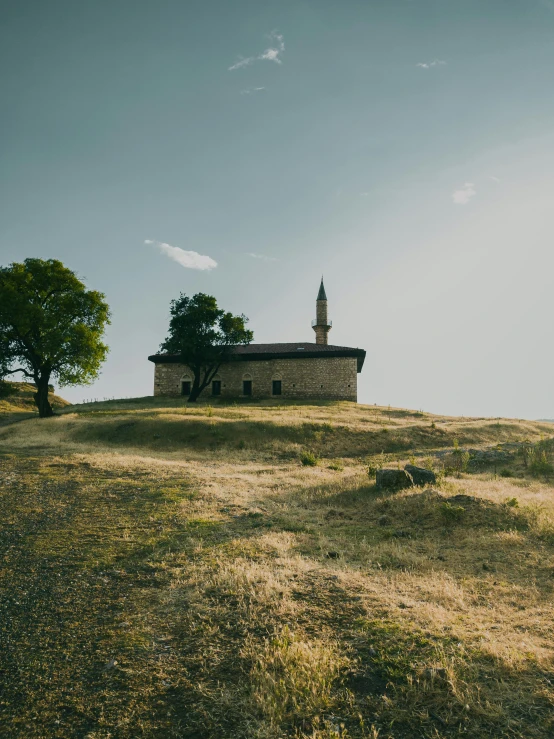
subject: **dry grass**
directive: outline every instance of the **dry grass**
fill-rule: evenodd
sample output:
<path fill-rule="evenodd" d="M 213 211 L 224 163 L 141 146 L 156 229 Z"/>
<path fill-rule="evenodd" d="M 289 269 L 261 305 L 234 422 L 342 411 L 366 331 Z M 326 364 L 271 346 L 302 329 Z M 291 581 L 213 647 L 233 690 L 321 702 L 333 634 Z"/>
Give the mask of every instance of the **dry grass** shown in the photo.
<path fill-rule="evenodd" d="M 12 423 L 17 420 L 23 420 L 38 416 L 38 412 L 34 402 L 33 395 L 36 391 L 35 387 L 27 383 L 11 382 L 5 384 L 10 388 L 15 391 L 4 396 L 0 394 L 0 426 Z M 67 401 L 51 392 L 49 396 L 50 403 L 55 410 L 60 411 L 69 405 Z"/>
<path fill-rule="evenodd" d="M 73 407 L 55 419 L 26 421 L 0 429 L 3 611 L 0 628 L 5 646 L 0 667 L 5 687 L 0 698 L 0 735 L 19 737 L 162 737 L 270 739 L 410 739 L 414 737 L 548 737 L 553 735 L 554 511 L 552 480 L 531 477 L 518 456 L 507 464 L 514 477 L 496 478 L 493 469 L 444 479 L 438 487 L 384 495 L 376 490 L 366 473 L 367 456 L 385 451 L 396 465 L 413 453 L 426 455 L 454 444 L 477 446 L 550 437 L 551 425 L 513 420 L 454 419 L 352 404 L 187 406 L 149 400 Z M 308 449 L 319 459 L 316 466 L 302 465 L 300 456 Z"/>

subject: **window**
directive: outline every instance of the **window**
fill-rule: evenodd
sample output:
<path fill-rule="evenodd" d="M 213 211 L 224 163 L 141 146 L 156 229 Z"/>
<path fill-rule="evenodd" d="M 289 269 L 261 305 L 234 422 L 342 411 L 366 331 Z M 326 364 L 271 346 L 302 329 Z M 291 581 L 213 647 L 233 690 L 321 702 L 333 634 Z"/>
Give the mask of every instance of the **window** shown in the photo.
<path fill-rule="evenodd" d="M 191 393 L 191 381 L 182 381 L 181 386 L 181 394 L 182 396 L 186 396 L 188 397 Z"/>
<path fill-rule="evenodd" d="M 272 393 L 274 396 L 277 395 L 281 395 L 282 393 L 282 381 L 280 380 L 273 380 L 272 383 Z"/>
<path fill-rule="evenodd" d="M 252 394 L 252 380 L 243 380 L 243 395 L 246 396 L 251 396 Z"/>
<path fill-rule="evenodd" d="M 216 380 L 212 381 L 212 394 L 213 396 L 217 396 L 221 395 L 221 381 L 219 380 Z"/>

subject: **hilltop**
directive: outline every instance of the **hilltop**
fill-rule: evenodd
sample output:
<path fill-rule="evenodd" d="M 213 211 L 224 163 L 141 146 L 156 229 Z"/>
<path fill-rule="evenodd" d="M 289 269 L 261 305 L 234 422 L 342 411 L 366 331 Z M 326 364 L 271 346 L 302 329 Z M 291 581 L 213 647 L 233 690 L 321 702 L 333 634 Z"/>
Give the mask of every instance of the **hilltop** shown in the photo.
<path fill-rule="evenodd" d="M 187 405 L 183 401 L 146 398 L 65 407 L 55 419 L 33 419 L 0 428 L 1 514 L 5 530 L 1 635 L 10 648 L 0 657 L 6 689 L 0 702 L 0 731 L 15 737 L 163 737 L 271 739 L 393 739 L 465 737 L 549 737 L 553 731 L 554 516 L 551 424 L 513 419 L 453 418 L 406 410 L 342 403 L 298 404 L 268 403 Z M 409 460 L 436 470 L 438 484 L 389 494 L 375 488 L 374 469 L 405 464 Z"/>
<path fill-rule="evenodd" d="M 2 382 L 0 385 L 0 426 L 18 420 L 22 420 L 38 414 L 34 401 L 33 396 L 36 391 L 35 387 L 31 384 L 22 382 Z M 70 405 L 69 402 L 50 391 L 49 396 L 50 403 L 56 412 Z"/>

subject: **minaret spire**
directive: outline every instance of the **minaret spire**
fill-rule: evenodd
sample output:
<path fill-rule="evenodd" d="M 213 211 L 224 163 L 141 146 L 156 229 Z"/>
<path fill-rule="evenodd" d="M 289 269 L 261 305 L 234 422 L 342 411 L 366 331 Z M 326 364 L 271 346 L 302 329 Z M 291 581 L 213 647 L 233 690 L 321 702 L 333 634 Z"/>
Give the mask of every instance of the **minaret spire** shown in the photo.
<path fill-rule="evenodd" d="M 328 333 L 332 326 L 332 322 L 328 320 L 327 309 L 327 299 L 322 276 L 319 290 L 316 301 L 316 319 L 312 323 L 312 327 L 316 334 L 316 344 L 328 344 Z"/>

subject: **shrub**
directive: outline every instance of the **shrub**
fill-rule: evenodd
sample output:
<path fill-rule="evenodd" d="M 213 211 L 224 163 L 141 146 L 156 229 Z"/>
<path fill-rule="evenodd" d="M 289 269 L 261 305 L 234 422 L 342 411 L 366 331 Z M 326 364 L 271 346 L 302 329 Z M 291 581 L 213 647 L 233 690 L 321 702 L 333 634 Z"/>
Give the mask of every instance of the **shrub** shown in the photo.
<path fill-rule="evenodd" d="M 338 461 L 333 461 L 335 462 L 331 462 L 328 466 L 328 470 L 329 469 L 342 472 L 344 469 L 342 462 Z"/>
<path fill-rule="evenodd" d="M 536 477 L 540 475 L 550 475 L 554 473 L 554 466 L 549 462 L 547 448 L 541 441 L 539 444 L 535 447 L 531 447 L 528 451 L 528 468 L 532 475 Z"/>
<path fill-rule="evenodd" d="M 461 520 L 465 512 L 465 508 L 463 506 L 459 506 L 453 505 L 447 501 L 441 503 L 440 510 L 441 514 L 446 522 L 451 523 L 457 522 Z"/>
<path fill-rule="evenodd" d="M 382 469 L 391 461 L 388 455 L 384 454 L 384 452 L 380 452 L 382 453 L 376 456 L 369 459 L 367 463 L 367 470 L 369 478 L 374 478 L 378 470 Z"/>
<path fill-rule="evenodd" d="M 504 468 L 505 469 L 501 469 L 499 473 L 501 477 L 506 478 L 510 478 L 514 476 L 512 471 L 510 469 Z"/>
<path fill-rule="evenodd" d="M 315 466 L 318 464 L 319 460 L 318 456 L 312 451 L 306 450 L 301 453 L 300 458 L 302 465 L 307 466 Z"/>
<path fill-rule="evenodd" d="M 462 473 L 467 471 L 470 459 L 470 453 L 459 448 L 458 440 L 454 440 L 454 447 L 452 451 L 445 460 L 445 471 L 448 475 L 453 473 L 460 477 Z"/>
<path fill-rule="evenodd" d="M 541 475 L 549 476 L 554 474 L 554 466 L 549 462 L 545 459 L 540 459 L 535 461 L 530 465 L 529 470 L 533 476 L 537 477 Z"/>
<path fill-rule="evenodd" d="M 17 387 L 15 384 L 5 381 L 0 381 L 0 399 L 8 397 L 16 393 L 17 391 Z"/>
<path fill-rule="evenodd" d="M 519 503 L 517 498 L 513 497 L 512 498 L 508 498 L 504 501 L 506 506 L 511 507 L 519 507 Z"/>

